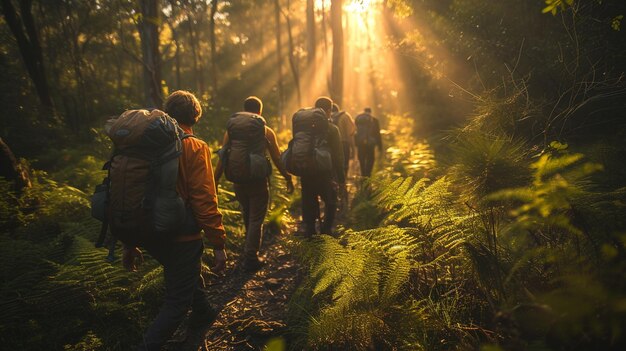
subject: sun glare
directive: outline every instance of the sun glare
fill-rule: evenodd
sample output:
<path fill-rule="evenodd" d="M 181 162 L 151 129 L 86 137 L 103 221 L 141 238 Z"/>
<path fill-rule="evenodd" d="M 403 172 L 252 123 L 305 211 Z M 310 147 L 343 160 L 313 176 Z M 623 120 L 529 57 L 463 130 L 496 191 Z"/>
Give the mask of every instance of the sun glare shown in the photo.
<path fill-rule="evenodd" d="M 351 2 L 346 5 L 344 9 L 346 12 L 353 13 L 361 13 L 365 12 L 369 9 L 371 1 L 372 0 L 352 0 Z"/>

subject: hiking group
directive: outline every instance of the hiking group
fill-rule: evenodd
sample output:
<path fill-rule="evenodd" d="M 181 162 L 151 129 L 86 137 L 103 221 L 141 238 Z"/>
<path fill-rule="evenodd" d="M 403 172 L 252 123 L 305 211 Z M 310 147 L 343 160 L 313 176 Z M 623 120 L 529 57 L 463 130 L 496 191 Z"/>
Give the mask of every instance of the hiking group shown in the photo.
<path fill-rule="evenodd" d="M 318 233 L 331 234 L 339 196 L 346 197 L 345 184 L 350 160 L 357 152 L 362 176 L 370 176 L 373 167 L 375 148 L 382 150 L 379 123 L 368 108 L 354 120 L 328 97 L 318 97 L 313 108 L 304 108 L 296 112 L 292 117 L 293 137 L 285 151 L 281 154 L 276 135 L 262 116 L 263 104 L 256 96 L 244 100 L 243 111 L 235 113 L 228 120 L 215 172 L 211 163 L 211 152 L 206 143 L 194 135 L 192 127 L 202 116 L 201 105 L 194 95 L 185 91 L 176 91 L 167 98 L 161 110 L 130 110 L 106 122 L 105 131 L 114 143 L 112 158 L 102 167 L 109 172 L 102 184 L 97 187 L 92 200 L 92 216 L 104 222 L 97 245 L 101 245 L 107 231 L 123 243 L 122 265 L 133 272 L 144 259 L 140 246 L 163 266 L 165 289 L 164 302 L 156 318 L 144 334 L 139 350 L 159 350 L 173 334 L 190 309 L 189 326 L 210 324 L 218 314 L 210 304 L 201 275 L 201 260 L 204 250 L 203 233 L 214 253 L 213 273 L 221 273 L 226 267 L 225 232 L 218 204 L 216 185 L 223 174 L 233 185 L 236 198 L 240 205 L 246 232 L 242 266 L 243 271 L 254 272 L 265 263 L 257 257 L 262 239 L 262 229 L 270 198 L 269 180 L 273 163 L 286 182 L 289 194 L 294 190 L 292 175 L 300 177 L 302 200 L 302 235 L 307 239 Z M 324 215 L 320 220 L 320 198 L 324 203 Z"/>

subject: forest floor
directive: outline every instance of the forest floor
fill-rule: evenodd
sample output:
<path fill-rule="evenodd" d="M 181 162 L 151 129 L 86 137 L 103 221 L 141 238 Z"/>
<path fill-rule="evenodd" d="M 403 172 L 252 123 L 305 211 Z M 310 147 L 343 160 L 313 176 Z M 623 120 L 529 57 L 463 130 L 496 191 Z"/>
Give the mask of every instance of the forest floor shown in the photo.
<path fill-rule="evenodd" d="M 167 350 L 195 351 L 200 350 L 260 350 L 272 339 L 285 334 L 288 301 L 297 284 L 298 266 L 290 248 L 294 243 L 293 230 L 288 230 L 278 234 L 266 233 L 260 255 L 265 262 L 262 268 L 255 272 L 247 272 L 241 269 L 239 262 L 233 260 L 229 263 L 224 275 L 206 282 L 213 304 L 220 312 L 213 324 L 194 329 L 188 327 L 185 322 L 168 345 Z"/>
<path fill-rule="evenodd" d="M 284 343 L 287 331 L 287 305 L 292 294 L 297 287 L 301 271 L 296 258 L 292 253 L 300 239 L 297 235 L 298 225 L 290 222 L 278 233 L 265 232 L 260 254 L 265 263 L 262 268 L 255 272 L 247 272 L 240 268 L 240 264 L 236 259 L 230 261 L 224 275 L 206 282 L 208 291 L 213 298 L 213 302 L 220 312 L 213 324 L 198 328 L 190 328 L 186 320 L 166 347 L 167 351 L 232 350 L 261 350 L 271 342 Z M 349 195 L 353 196 L 355 188 L 352 182 L 348 182 Z M 342 214 L 340 211 L 337 224 L 341 224 Z"/>

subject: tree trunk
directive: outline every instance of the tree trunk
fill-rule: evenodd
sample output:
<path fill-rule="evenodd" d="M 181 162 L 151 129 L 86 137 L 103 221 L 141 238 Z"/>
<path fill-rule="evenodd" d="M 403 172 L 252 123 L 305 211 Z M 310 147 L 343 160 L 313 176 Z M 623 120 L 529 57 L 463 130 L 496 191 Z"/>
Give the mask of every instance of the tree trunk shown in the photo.
<path fill-rule="evenodd" d="M 281 32 L 280 19 L 280 13 L 281 9 L 279 0 L 274 0 L 275 8 L 275 14 L 276 36 L 276 46 L 277 58 L 278 78 L 277 86 L 278 94 L 278 113 L 282 122 L 283 118 L 283 104 L 284 100 L 283 83 L 283 79 L 282 68 L 283 64 L 282 53 Z"/>
<path fill-rule="evenodd" d="M 14 183 L 14 189 L 19 193 L 23 188 L 31 186 L 30 178 L 27 171 L 21 167 L 12 151 L 2 138 L 0 138 L 0 177 L 4 178 L 9 181 Z"/>
<path fill-rule="evenodd" d="M 331 0 L 331 24 L 333 40 L 332 68 L 331 79 L 331 97 L 333 101 L 340 105 L 342 104 L 343 92 L 343 79 L 344 61 L 343 38 L 342 15 L 342 0 Z"/>
<path fill-rule="evenodd" d="M 194 80 L 196 91 L 201 97 L 205 91 L 205 82 L 203 72 L 202 62 L 198 40 L 198 35 L 194 29 L 193 18 L 188 14 L 187 20 L 189 37 L 193 60 L 194 76 Z"/>
<path fill-rule="evenodd" d="M 218 84 L 217 69 L 217 60 L 215 24 L 215 17 L 217 12 L 218 6 L 218 0 L 212 0 L 210 16 L 210 39 L 211 61 L 211 87 L 212 89 L 211 100 L 215 102 L 217 99 Z"/>
<path fill-rule="evenodd" d="M 163 101 L 163 97 L 161 83 L 161 67 L 159 47 L 159 27 L 161 19 L 160 14 L 159 0 L 140 0 L 141 14 L 141 20 L 139 24 L 143 61 L 143 69 L 144 91 L 146 107 L 150 107 L 161 108 Z"/>
<path fill-rule="evenodd" d="M 297 98 L 298 106 L 302 106 L 302 102 L 300 86 L 300 82 L 298 66 L 295 59 L 294 54 L 294 47 L 292 31 L 290 17 L 289 12 L 290 8 L 289 1 L 287 3 L 288 12 L 285 15 L 286 20 L 288 37 L 289 55 L 288 57 L 290 66 L 294 80 L 295 88 L 296 86 Z"/>
<path fill-rule="evenodd" d="M 20 14 L 18 14 L 11 0 L 1 0 L 3 14 L 5 20 L 17 42 L 19 50 L 28 73 L 33 83 L 41 105 L 48 121 L 55 123 L 57 122 L 54 106 L 46 76 L 42 50 L 40 45 L 39 38 L 32 14 L 32 0 L 22 0 L 19 2 L 20 6 Z"/>
<path fill-rule="evenodd" d="M 321 5 L 321 10 L 320 10 L 322 18 L 321 19 L 321 30 L 323 41 L 324 48 L 323 53 L 324 72 L 326 77 L 326 82 L 327 90 L 330 91 L 332 90 L 331 81 L 327 63 L 328 51 L 327 27 L 326 22 L 327 24 L 326 13 L 326 0 L 322 0 Z"/>
<path fill-rule="evenodd" d="M 309 69 L 315 70 L 314 69 L 316 54 L 316 27 L 315 23 L 314 0 L 307 0 L 306 15 L 307 41 L 307 62 L 309 65 Z"/>
<path fill-rule="evenodd" d="M 66 122 L 73 131 L 77 132 L 81 126 L 81 122 L 89 115 L 86 95 L 87 85 L 83 72 L 83 61 L 82 52 L 79 41 L 79 38 L 81 34 L 77 27 L 73 22 L 74 15 L 72 12 L 72 7 L 66 4 L 65 8 L 65 12 L 59 12 L 60 20 L 64 36 L 70 44 L 69 56 L 71 57 L 76 83 L 75 94 L 71 97 L 73 101 L 73 110 L 66 108 L 65 111 Z M 70 96 L 64 96 L 64 98 L 70 98 Z"/>
<path fill-rule="evenodd" d="M 181 68 L 180 47 L 180 43 L 178 31 L 170 21 L 168 24 L 172 33 L 172 39 L 175 45 L 174 61 L 175 67 L 175 90 L 179 90 L 181 87 L 181 74 L 180 70 Z"/>

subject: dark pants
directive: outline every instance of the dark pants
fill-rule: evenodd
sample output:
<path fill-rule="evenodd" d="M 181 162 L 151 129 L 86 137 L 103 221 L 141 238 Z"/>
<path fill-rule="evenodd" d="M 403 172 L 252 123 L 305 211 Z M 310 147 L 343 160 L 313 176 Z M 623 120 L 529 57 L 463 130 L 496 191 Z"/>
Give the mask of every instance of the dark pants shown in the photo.
<path fill-rule="evenodd" d="M 361 173 L 362 176 L 369 177 L 371 174 L 374 165 L 375 153 L 375 145 L 358 145 L 358 157 L 360 165 Z"/>
<path fill-rule="evenodd" d="M 351 151 L 350 142 L 346 141 L 342 141 L 344 156 L 344 174 L 347 178 L 347 175 L 349 167 L 349 163 L 352 155 L 351 156 Z"/>
<path fill-rule="evenodd" d="M 145 334 L 139 350 L 159 350 L 172 335 L 180 324 L 191 307 L 196 308 L 206 308 L 206 293 L 201 287 L 201 259 L 203 252 L 203 243 L 201 239 L 185 242 L 172 242 L 152 245 L 145 247 L 148 253 L 163 265 L 165 287 L 166 291 L 164 302 L 156 318 Z"/>
<path fill-rule="evenodd" d="M 332 181 L 329 176 L 301 176 L 302 196 L 302 211 L 303 221 L 306 227 L 305 235 L 309 236 L 316 233 L 315 222 L 320 212 L 319 196 L 324 202 L 324 220 L 321 226 L 321 232 L 325 234 L 331 234 L 332 225 L 335 217 L 337 206 L 337 195 L 336 191 L 333 187 Z"/>
<path fill-rule="evenodd" d="M 246 232 L 246 239 L 244 249 L 244 255 L 246 259 L 252 259 L 256 258 L 262 241 L 262 229 L 264 220 L 268 209 L 269 193 L 269 188 L 267 180 L 263 182 L 250 184 L 235 184 L 234 187 L 236 197 L 241 206 Z"/>

